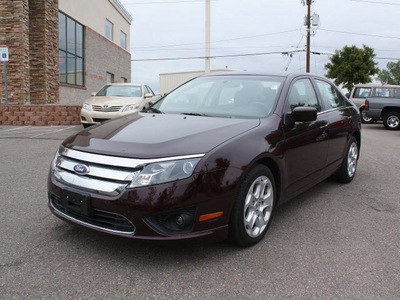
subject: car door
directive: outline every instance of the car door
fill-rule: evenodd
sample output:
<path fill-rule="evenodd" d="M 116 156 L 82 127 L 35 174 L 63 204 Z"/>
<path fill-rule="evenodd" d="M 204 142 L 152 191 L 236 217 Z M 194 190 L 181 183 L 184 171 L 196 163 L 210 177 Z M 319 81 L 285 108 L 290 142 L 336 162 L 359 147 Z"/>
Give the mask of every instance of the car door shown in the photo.
<path fill-rule="evenodd" d="M 322 109 L 327 115 L 329 119 L 329 125 L 327 130 L 329 142 L 328 143 L 328 149 L 327 162 L 328 168 L 332 171 L 339 167 L 343 159 L 346 149 L 349 136 L 351 132 L 351 122 L 354 112 L 354 108 L 350 105 L 346 105 L 347 101 L 336 88 L 329 82 L 319 79 L 313 79 L 317 87 L 317 91 L 321 100 L 322 105 Z"/>
<path fill-rule="evenodd" d="M 320 111 L 320 105 L 313 85 L 309 77 L 296 79 L 290 86 L 287 96 L 283 120 L 284 146 L 285 186 L 288 197 L 292 197 L 318 182 L 322 180 L 324 175 L 324 168 L 326 164 L 328 148 L 328 142 L 326 130 L 328 127 L 328 118 L 326 113 Z M 317 111 L 317 120 L 309 122 L 295 122 L 288 121 L 288 117 L 293 109 L 298 106 L 316 107 Z"/>

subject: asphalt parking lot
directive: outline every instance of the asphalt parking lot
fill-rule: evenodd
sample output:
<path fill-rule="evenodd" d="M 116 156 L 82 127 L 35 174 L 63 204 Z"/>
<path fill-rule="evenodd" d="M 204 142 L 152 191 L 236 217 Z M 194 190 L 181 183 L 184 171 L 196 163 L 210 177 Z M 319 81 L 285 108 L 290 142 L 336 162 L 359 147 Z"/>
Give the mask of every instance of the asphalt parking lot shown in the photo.
<path fill-rule="evenodd" d="M 1 189 L 0 194 L 1 215 L 0 222 L 0 299 L 378 299 L 400 299 L 400 213 L 399 164 L 400 131 L 386 131 L 382 124 L 363 125 L 361 155 L 356 176 L 352 183 L 345 185 L 326 180 L 312 189 L 279 207 L 266 238 L 254 247 L 243 249 L 223 243 L 193 246 L 144 242 L 110 236 L 65 223 L 51 214 L 47 206 L 46 182 L 49 165 L 61 141 L 71 134 L 80 130 L 82 126 L 26 127 L 0 126 Z"/>

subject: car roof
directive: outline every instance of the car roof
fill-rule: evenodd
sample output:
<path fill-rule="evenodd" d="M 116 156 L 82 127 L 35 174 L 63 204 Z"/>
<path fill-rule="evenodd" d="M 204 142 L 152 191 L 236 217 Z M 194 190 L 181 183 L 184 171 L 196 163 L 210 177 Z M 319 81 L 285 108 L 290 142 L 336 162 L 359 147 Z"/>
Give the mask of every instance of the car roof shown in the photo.
<path fill-rule="evenodd" d="M 378 88 L 382 87 L 391 88 L 400 88 L 400 86 L 398 85 L 387 85 L 389 84 L 382 85 L 382 83 L 368 83 L 364 84 L 357 84 L 353 87 L 365 87 Z"/>
<path fill-rule="evenodd" d="M 108 83 L 110 84 L 105 84 L 109 86 L 115 85 L 119 85 L 134 86 L 143 86 L 144 84 L 128 83 Z"/>
<path fill-rule="evenodd" d="M 203 77 L 224 76 L 270 76 L 285 77 L 290 78 L 301 76 L 308 76 L 313 77 L 324 78 L 326 77 L 315 75 L 315 74 L 299 72 L 259 72 L 239 71 L 241 72 L 235 71 L 230 72 L 210 73 L 197 76 L 199 77 Z"/>

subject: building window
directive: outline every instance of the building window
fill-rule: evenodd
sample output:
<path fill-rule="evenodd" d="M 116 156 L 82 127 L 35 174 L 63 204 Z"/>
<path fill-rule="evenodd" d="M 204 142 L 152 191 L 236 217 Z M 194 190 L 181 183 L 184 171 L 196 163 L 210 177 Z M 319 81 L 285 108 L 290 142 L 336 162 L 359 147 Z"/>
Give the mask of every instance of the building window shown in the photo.
<path fill-rule="evenodd" d="M 106 36 L 109 40 L 113 41 L 113 23 L 110 22 L 110 21 L 106 19 Z"/>
<path fill-rule="evenodd" d="M 127 78 L 121 77 L 121 82 L 123 83 L 127 83 L 127 81 L 128 83 Z"/>
<path fill-rule="evenodd" d="M 66 83 L 80 86 L 84 86 L 84 40 L 83 25 L 82 25 L 59 11 L 59 81 L 62 83 Z"/>
<path fill-rule="evenodd" d="M 120 40 L 120 46 L 124 49 L 126 50 L 126 46 L 127 36 L 124 32 L 121 31 Z"/>
<path fill-rule="evenodd" d="M 106 83 L 109 84 L 114 82 L 114 74 L 107 72 L 106 75 Z"/>

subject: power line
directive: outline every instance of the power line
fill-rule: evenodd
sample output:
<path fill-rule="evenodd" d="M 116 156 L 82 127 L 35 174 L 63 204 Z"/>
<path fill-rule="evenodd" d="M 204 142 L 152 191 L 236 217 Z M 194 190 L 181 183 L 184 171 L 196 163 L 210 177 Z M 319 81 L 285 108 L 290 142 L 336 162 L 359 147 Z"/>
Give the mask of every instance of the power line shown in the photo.
<path fill-rule="evenodd" d="M 235 54 L 223 55 L 217 55 L 209 57 L 211 58 L 223 58 L 236 57 L 255 56 L 272 55 L 276 54 L 287 55 L 292 55 L 295 53 L 302 53 L 306 52 L 306 50 L 298 49 L 300 50 L 282 51 L 278 51 L 258 53 Z M 157 61 L 168 61 L 185 60 L 204 59 L 207 57 L 203 56 L 198 56 L 194 57 L 189 57 L 167 58 L 158 58 L 136 59 L 132 59 L 130 60 L 134 62 Z M 318 55 L 322 55 L 331 56 L 335 54 L 335 53 L 324 52 L 314 51 L 310 51 L 311 54 Z M 382 60 L 400 60 L 400 58 L 380 57 L 376 57 L 373 59 Z"/>
<path fill-rule="evenodd" d="M 298 29 L 290 29 L 292 30 L 288 30 L 279 32 L 269 33 L 257 35 L 247 36 L 235 38 L 220 40 L 210 42 L 212 43 L 217 43 L 231 41 L 246 39 L 261 37 L 279 34 L 287 33 L 291 32 L 298 31 Z M 201 45 L 204 45 L 204 42 L 196 42 L 196 43 L 176 44 L 171 45 L 155 46 L 135 47 L 130 49 L 146 49 L 163 48 L 179 46 Z"/>
<path fill-rule="evenodd" d="M 319 30 L 329 32 L 341 33 L 346 34 L 358 35 L 365 36 L 376 37 L 381 38 L 396 39 L 400 40 L 400 37 L 388 36 L 386 36 L 371 34 L 358 33 L 343 31 L 331 30 L 319 28 Z"/>
<path fill-rule="evenodd" d="M 400 3 L 384 2 L 371 1 L 365 0 L 351 0 L 349 1 L 357 2 L 361 2 L 370 3 L 377 4 L 392 5 L 400 5 Z"/>
<path fill-rule="evenodd" d="M 295 50 L 291 51 L 278 51 L 274 52 L 254 53 L 238 54 L 220 55 L 216 55 L 209 57 L 212 58 L 219 58 L 234 57 L 255 56 L 267 55 L 276 54 L 280 54 L 287 55 L 291 53 L 298 52 L 304 52 L 304 50 Z M 198 56 L 196 57 L 191 57 L 171 58 L 158 58 L 138 59 L 131 59 L 131 61 L 137 61 L 135 62 L 144 61 L 159 61 L 180 60 L 185 60 L 200 59 L 204 59 L 208 57 L 202 56 Z"/>

